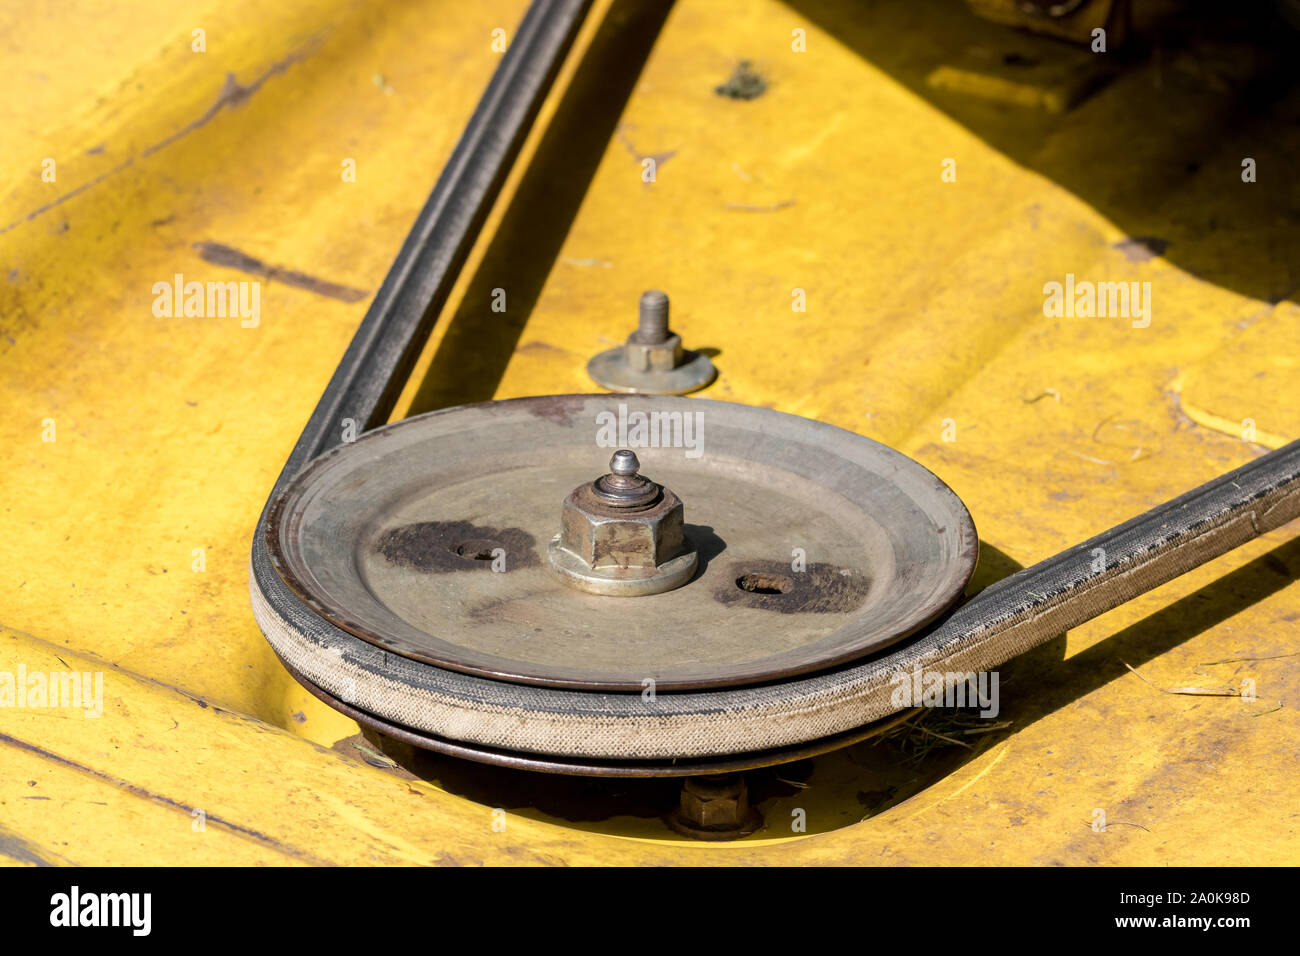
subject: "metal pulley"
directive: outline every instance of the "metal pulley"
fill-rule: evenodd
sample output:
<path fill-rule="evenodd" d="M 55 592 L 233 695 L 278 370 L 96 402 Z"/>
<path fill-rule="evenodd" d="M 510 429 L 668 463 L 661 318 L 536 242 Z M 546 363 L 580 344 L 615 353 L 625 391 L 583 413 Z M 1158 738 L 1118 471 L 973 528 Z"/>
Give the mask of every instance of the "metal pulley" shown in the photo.
<path fill-rule="evenodd" d="M 604 691 L 681 690 L 771 682 L 826 668 L 880 650 L 918 630 L 953 604 L 974 569 L 978 544 L 970 515 L 951 490 L 919 464 L 862 436 L 771 410 L 677 398 L 558 396 L 468 406 L 387 425 L 324 456 L 300 475 L 277 503 L 268 530 L 268 549 L 283 580 L 324 617 L 355 637 L 402 657 L 498 681 Z M 605 475 L 589 477 L 607 453 L 600 442 L 628 436 L 629 425 L 654 433 L 654 447 L 615 450 Z"/>
<path fill-rule="evenodd" d="M 483 762 L 552 773 L 636 777 L 690 777 L 674 825 L 697 835 L 744 832 L 753 822 L 742 781 L 716 775 L 803 758 L 860 741 L 907 716 L 893 692 L 900 676 L 991 668 L 1300 515 L 1300 442 L 1280 449 L 961 600 L 979 549 L 971 517 L 956 495 L 928 470 L 898 452 L 839 428 L 766 409 L 673 397 L 706 386 L 717 374 L 707 354 L 687 350 L 669 327 L 667 295 L 652 291 L 642 296 L 638 326 L 623 345 L 592 358 L 587 372 L 614 395 L 550 396 L 462 406 L 385 425 L 583 17 L 587 0 L 537 0 L 528 14 L 276 483 L 252 545 L 250 593 L 258 624 L 284 665 L 310 692 L 369 728 L 416 746 Z M 343 420 L 361 424 L 360 439 L 336 445 Z"/>
<path fill-rule="evenodd" d="M 496 764 L 558 773 L 625 776 L 698 776 L 779 763 L 846 746 L 898 720 L 897 678 L 933 670 L 982 672 L 1300 515 L 1300 442 L 1278 450 L 956 603 L 976 561 L 977 541 L 968 512 L 940 479 L 896 451 L 831 426 L 764 409 L 681 398 L 607 396 L 534 397 L 448 409 L 381 427 L 314 460 L 272 502 L 253 553 L 252 600 L 260 626 L 284 664 L 309 690 L 362 724 L 420 747 Z M 560 527 L 598 516 L 564 502 L 602 494 L 631 506 L 617 520 L 658 513 L 671 492 L 682 530 L 608 532 Z M 593 593 L 569 571 L 644 580 L 693 555 L 695 570 L 677 587 L 634 596 Z M 616 450 L 610 474 L 591 476 L 611 447 Z"/>

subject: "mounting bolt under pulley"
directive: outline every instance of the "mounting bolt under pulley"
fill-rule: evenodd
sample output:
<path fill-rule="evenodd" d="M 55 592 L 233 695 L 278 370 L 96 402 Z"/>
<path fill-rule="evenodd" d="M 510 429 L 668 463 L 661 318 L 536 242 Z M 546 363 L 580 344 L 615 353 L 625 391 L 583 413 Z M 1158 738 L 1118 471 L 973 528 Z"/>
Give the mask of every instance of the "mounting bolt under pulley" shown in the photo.
<path fill-rule="evenodd" d="M 643 596 L 673 589 L 689 581 L 697 565 L 697 552 L 684 533 L 684 506 L 673 492 L 639 474 L 640 463 L 634 452 L 622 448 L 612 455 L 609 473 L 575 489 L 563 502 L 561 532 L 552 539 L 547 553 L 551 565 L 569 585 L 592 593 L 615 596 Z"/>
<path fill-rule="evenodd" d="M 708 385 L 716 377 L 716 369 L 705 354 L 683 349 L 680 337 L 669 329 L 669 298 L 663 291 L 649 290 L 641 295 L 637 330 L 630 334 L 624 346 L 602 352 L 591 359 L 587 366 L 590 377 L 601 386 L 615 392 L 671 395 L 688 393 Z"/>
<path fill-rule="evenodd" d="M 699 839 L 712 840 L 736 839 L 754 832 L 762 826 L 762 815 L 749 804 L 747 788 L 743 775 L 738 772 L 690 777 L 683 782 L 678 807 L 668 817 L 669 826 L 681 833 Z"/>

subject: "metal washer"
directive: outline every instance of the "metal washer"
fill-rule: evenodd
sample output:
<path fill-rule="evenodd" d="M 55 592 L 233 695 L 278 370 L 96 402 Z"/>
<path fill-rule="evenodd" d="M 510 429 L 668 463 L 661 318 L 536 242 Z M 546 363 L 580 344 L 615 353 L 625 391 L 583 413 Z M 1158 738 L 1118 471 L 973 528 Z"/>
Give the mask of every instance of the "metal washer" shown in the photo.
<path fill-rule="evenodd" d="M 624 346 L 598 353 L 588 362 L 587 371 L 593 381 L 612 392 L 627 394 L 682 395 L 704 388 L 716 378 L 717 371 L 710 358 L 701 352 L 684 351 L 682 364 L 670 370 L 638 371 L 630 368 L 626 360 Z"/>

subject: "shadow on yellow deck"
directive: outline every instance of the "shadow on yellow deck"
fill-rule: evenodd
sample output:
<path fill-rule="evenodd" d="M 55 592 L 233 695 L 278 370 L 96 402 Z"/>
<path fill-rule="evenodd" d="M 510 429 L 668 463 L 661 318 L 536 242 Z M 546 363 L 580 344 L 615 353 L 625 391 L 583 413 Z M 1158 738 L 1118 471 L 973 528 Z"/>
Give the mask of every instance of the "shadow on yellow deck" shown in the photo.
<path fill-rule="evenodd" d="M 1297 859 L 1296 635 L 1298 547 L 1279 531 L 1096 620 L 1006 671 L 1007 730 L 913 764 L 869 745 L 763 776 L 767 830 L 729 846 L 684 844 L 647 814 L 662 797 L 649 785 L 554 781 L 429 758 L 415 779 L 351 742 L 357 727 L 312 699 L 286 675 L 257 631 L 247 604 L 247 544 L 263 498 L 366 306 L 264 277 L 259 320 L 154 315 L 155 282 L 249 278 L 201 258 L 195 243 L 217 243 L 274 266 L 373 294 L 497 61 L 491 31 L 517 24 L 523 3 L 295 3 L 156 5 L 4 13 L 6 116 L 0 143 L 14 175 L 0 205 L 0 362 L 6 497 L 0 556 L 0 672 L 103 671 L 103 716 L 38 707 L 0 709 L 0 859 L 22 863 L 709 863 L 1282 863 Z M 925 70 L 969 46 L 1010 37 L 950 4 L 747 4 L 680 0 L 653 45 L 618 30 L 621 8 L 598 4 L 408 389 L 398 413 L 488 398 L 588 390 L 586 358 L 622 339 L 638 291 L 660 285 L 674 296 L 674 325 L 690 342 L 719 349 L 720 379 L 703 394 L 819 418 L 896 446 L 941 475 L 972 509 L 989 553 L 1025 566 L 1299 435 L 1294 386 L 1297 190 L 1281 157 L 1296 154 L 1300 98 L 1283 87 L 1246 114 L 1232 76 L 1207 79 L 1169 56 L 1141 61 L 1074 111 L 1052 119 L 925 89 Z M 1042 285 L 1065 274 L 1152 282 L 1152 324 L 1044 317 Z M 1120 663 L 1164 687 L 1256 680 L 1258 701 L 1162 694 Z M 713 93 L 744 57 L 769 79 L 764 96 L 744 102 Z M 1258 160 L 1258 182 L 1241 183 L 1242 158 Z M 508 290 L 505 315 L 487 308 L 496 287 Z M 794 810 L 807 810 L 808 834 L 789 832 Z M 1092 832 L 1093 809 L 1124 825 Z M 655 183 L 641 181 L 644 156 L 658 157 Z M 793 289 L 805 290 L 807 312 L 791 312 Z M 956 182 L 941 181 L 943 160 L 955 159 Z"/>

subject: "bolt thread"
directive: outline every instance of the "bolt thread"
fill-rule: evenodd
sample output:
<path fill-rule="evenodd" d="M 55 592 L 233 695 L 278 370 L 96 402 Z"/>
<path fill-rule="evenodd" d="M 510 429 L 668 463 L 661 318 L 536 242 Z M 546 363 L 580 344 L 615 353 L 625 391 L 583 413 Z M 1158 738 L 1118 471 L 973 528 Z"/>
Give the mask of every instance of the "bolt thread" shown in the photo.
<path fill-rule="evenodd" d="M 647 290 L 640 298 L 638 331 L 637 337 L 643 344 L 655 344 L 665 342 L 669 336 L 669 300 L 667 294 L 657 290 Z"/>

